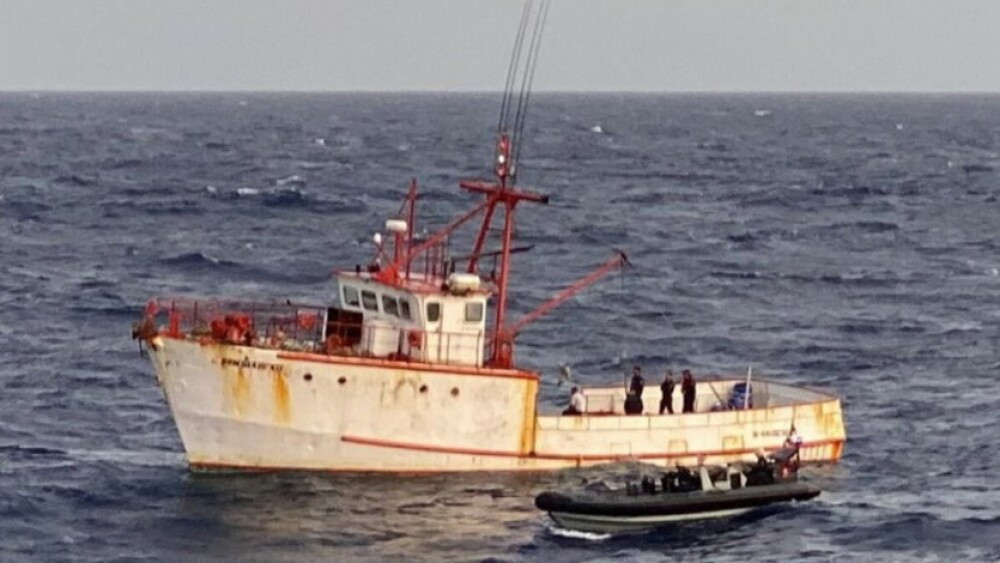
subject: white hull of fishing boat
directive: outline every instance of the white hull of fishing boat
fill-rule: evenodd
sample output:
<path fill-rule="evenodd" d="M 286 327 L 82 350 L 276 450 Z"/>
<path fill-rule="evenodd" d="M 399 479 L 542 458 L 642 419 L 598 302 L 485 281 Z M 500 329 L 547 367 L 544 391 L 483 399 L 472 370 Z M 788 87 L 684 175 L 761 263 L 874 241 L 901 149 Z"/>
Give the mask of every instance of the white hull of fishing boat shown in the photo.
<path fill-rule="evenodd" d="M 635 417 L 622 414 L 623 391 L 617 388 L 585 389 L 589 403 L 587 416 L 538 415 L 536 409 L 537 375 L 522 370 L 481 368 L 302 353 L 162 336 L 153 340 L 150 353 L 192 468 L 206 469 L 293 469 L 334 471 L 405 472 L 547 470 L 635 459 L 658 465 L 693 464 L 700 460 L 723 463 L 754 458 L 756 450 L 779 448 L 793 422 L 804 439 L 802 461 L 827 462 L 839 460 L 844 435 L 839 399 L 825 393 L 772 382 L 755 382 L 756 409 L 659 416 L 651 411 Z M 723 393 L 740 379 L 699 382 L 699 406 L 707 407 L 714 392 Z"/>

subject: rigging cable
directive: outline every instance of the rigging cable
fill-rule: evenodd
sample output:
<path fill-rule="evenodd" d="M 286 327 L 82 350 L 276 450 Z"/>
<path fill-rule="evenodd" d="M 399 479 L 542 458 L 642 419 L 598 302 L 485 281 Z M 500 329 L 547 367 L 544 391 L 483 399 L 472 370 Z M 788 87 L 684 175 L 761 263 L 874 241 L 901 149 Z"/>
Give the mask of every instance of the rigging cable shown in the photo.
<path fill-rule="evenodd" d="M 528 56 L 525 66 L 521 84 L 521 92 L 515 117 L 514 131 L 515 151 L 514 157 L 511 162 L 512 180 L 516 180 L 517 165 L 522 147 L 520 142 L 524 127 L 529 101 L 539 53 L 550 4 L 549 0 L 540 0 L 541 4 L 537 14 Z"/>
<path fill-rule="evenodd" d="M 514 45 L 509 63 L 498 124 L 497 129 L 497 133 L 503 133 L 508 124 L 511 101 L 514 86 L 514 82 L 518 73 L 524 37 L 533 3 L 533 0 L 526 0 L 523 7 Z"/>
<path fill-rule="evenodd" d="M 497 133 L 502 136 L 507 135 L 510 142 L 516 145 L 508 163 L 510 185 L 515 183 L 517 158 L 520 154 L 520 140 L 524 129 L 527 110 L 542 38 L 549 10 L 549 0 L 525 0 L 508 68 L 497 127 Z M 528 30 L 531 26 L 531 37 L 528 41 Z M 517 91 L 516 105 L 514 98 Z"/>

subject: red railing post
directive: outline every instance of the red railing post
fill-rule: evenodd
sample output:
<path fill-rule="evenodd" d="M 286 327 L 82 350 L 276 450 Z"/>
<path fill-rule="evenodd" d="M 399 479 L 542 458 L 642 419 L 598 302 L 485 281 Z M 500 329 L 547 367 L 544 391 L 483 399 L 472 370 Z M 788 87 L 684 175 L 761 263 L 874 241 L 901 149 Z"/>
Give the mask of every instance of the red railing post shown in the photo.
<path fill-rule="evenodd" d="M 174 300 L 172 301 L 169 313 L 168 314 L 168 335 L 172 338 L 178 338 L 180 334 L 179 320 Z"/>

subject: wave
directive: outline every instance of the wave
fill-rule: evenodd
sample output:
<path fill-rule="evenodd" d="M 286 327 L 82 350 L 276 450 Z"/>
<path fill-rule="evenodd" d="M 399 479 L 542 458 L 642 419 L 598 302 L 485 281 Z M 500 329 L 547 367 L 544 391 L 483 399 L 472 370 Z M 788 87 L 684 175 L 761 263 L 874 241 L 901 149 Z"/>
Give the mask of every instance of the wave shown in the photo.
<path fill-rule="evenodd" d="M 697 148 L 703 150 L 715 152 L 726 152 L 730 149 L 725 143 L 718 141 L 712 142 L 702 142 L 698 143 Z"/>
<path fill-rule="evenodd" d="M 293 186 L 300 187 L 305 186 L 306 182 L 302 177 L 296 174 L 294 174 L 289 176 L 275 180 L 275 185 L 280 187 L 289 186 Z"/>
<path fill-rule="evenodd" d="M 890 516 L 882 522 L 871 526 L 858 526 L 844 534 L 841 541 L 889 550 L 911 549 L 923 551 L 940 551 L 944 553 L 951 553 L 954 546 L 960 545 L 967 549 L 972 548 L 992 550 L 1000 549 L 996 532 L 1000 517 L 976 518 L 964 518 L 956 520 L 943 519 L 929 513 L 910 511 Z"/>
<path fill-rule="evenodd" d="M 967 165 L 963 165 L 962 169 L 965 173 L 970 174 L 984 173 L 993 172 L 994 168 L 990 166 L 979 164 L 971 164 Z"/>
<path fill-rule="evenodd" d="M 265 193 L 263 196 L 263 204 L 268 207 L 300 207 L 310 202 L 306 192 L 296 188 L 292 187 Z"/>
<path fill-rule="evenodd" d="M 102 166 L 114 170 L 125 170 L 139 168 L 149 163 L 144 160 L 133 158 L 126 158 L 124 159 L 113 159 Z"/>
<path fill-rule="evenodd" d="M 271 283 L 281 287 L 292 285 L 310 285 L 324 283 L 329 280 L 329 274 L 325 268 L 319 273 L 312 262 L 299 269 L 287 265 L 280 271 L 275 271 L 262 266 L 247 264 L 233 260 L 216 258 L 200 251 L 196 251 L 159 259 L 159 263 L 184 274 L 198 276 L 210 276 L 217 279 L 251 281 L 263 283 Z M 120 314 L 117 309 L 102 311 L 109 314 Z M 128 307 L 129 315 L 134 314 L 134 308 Z"/>
<path fill-rule="evenodd" d="M 863 272 L 859 273 L 846 273 L 838 274 L 834 273 L 814 275 L 794 274 L 780 274 L 780 279 L 804 283 L 818 283 L 849 286 L 880 288 L 894 287 L 900 284 L 911 283 L 912 280 L 901 278 L 892 272 Z"/>
<path fill-rule="evenodd" d="M 203 144 L 204 148 L 209 150 L 224 151 L 232 150 L 232 146 L 228 143 L 215 141 L 210 141 Z"/>
<path fill-rule="evenodd" d="M 205 186 L 205 192 L 209 197 L 226 200 L 253 202 L 258 202 L 265 207 L 278 208 L 311 206 L 314 202 L 305 191 L 290 181 L 287 185 L 278 188 L 264 189 L 249 187 L 240 187 L 233 191 L 223 191 L 213 185 Z"/>
<path fill-rule="evenodd" d="M 866 185 L 858 185 L 856 186 L 838 187 L 834 186 L 830 187 L 823 186 L 808 191 L 811 195 L 829 197 L 843 197 L 853 199 L 870 196 L 886 196 L 893 195 L 891 190 L 885 187 L 878 187 Z"/>
<path fill-rule="evenodd" d="M 723 271 L 717 270 L 715 271 L 711 271 L 709 275 L 712 277 L 724 279 L 737 279 L 741 280 L 754 279 L 766 279 L 770 276 L 767 276 L 758 271 Z"/>
<path fill-rule="evenodd" d="M 20 221 L 24 221 L 33 220 L 37 221 L 41 219 L 43 214 L 52 211 L 53 207 L 46 203 L 37 200 L 15 199 L 5 198 L 0 195 L 0 211 L 10 211 L 14 218 Z"/>
<path fill-rule="evenodd" d="M 883 329 L 880 327 L 870 324 L 857 324 L 849 323 L 838 326 L 837 331 L 848 334 L 875 335 L 881 333 Z"/>
<path fill-rule="evenodd" d="M 665 202 L 666 194 L 653 191 L 647 191 L 633 194 L 629 194 L 622 196 L 612 198 L 609 203 L 613 204 L 628 203 L 647 205 L 659 205 Z"/>
<path fill-rule="evenodd" d="M 93 185 L 95 181 L 87 179 L 75 174 L 71 174 L 69 175 L 60 175 L 54 179 L 54 184 L 71 185 L 81 187 L 85 187 Z"/>
<path fill-rule="evenodd" d="M 0 453 L 12 459 L 21 459 L 38 456 L 65 456 L 69 453 L 65 450 L 41 446 L 31 446 L 16 444 L 10 445 L 0 445 Z"/>
<path fill-rule="evenodd" d="M 984 328 L 981 323 L 973 321 L 958 321 L 954 322 L 940 324 L 940 331 L 943 335 L 976 332 L 982 332 Z"/>
<path fill-rule="evenodd" d="M 113 306 L 83 305 L 76 305 L 69 307 L 69 311 L 80 314 L 88 320 L 93 320 L 93 317 L 98 316 L 107 318 L 130 319 L 137 318 L 141 310 L 139 306 L 135 306 L 124 304 Z"/>
<path fill-rule="evenodd" d="M 229 260 L 215 258 L 199 251 L 195 251 L 171 257 L 160 259 L 160 263 L 172 267 L 188 271 L 216 271 L 226 269 L 238 269 L 242 270 L 246 267 L 237 262 Z"/>

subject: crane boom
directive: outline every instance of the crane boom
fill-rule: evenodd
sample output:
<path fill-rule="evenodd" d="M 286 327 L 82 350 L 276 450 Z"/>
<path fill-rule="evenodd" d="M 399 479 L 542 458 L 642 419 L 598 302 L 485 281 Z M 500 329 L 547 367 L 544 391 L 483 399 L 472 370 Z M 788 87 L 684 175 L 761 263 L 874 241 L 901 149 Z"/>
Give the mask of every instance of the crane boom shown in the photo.
<path fill-rule="evenodd" d="M 627 257 L 622 251 L 616 251 L 616 255 L 601 265 L 591 273 L 575 282 L 523 317 L 516 323 L 504 331 L 507 338 L 512 338 L 526 325 L 534 321 L 570 298 L 585 287 L 596 281 L 613 270 L 627 266 L 629 262 Z"/>

